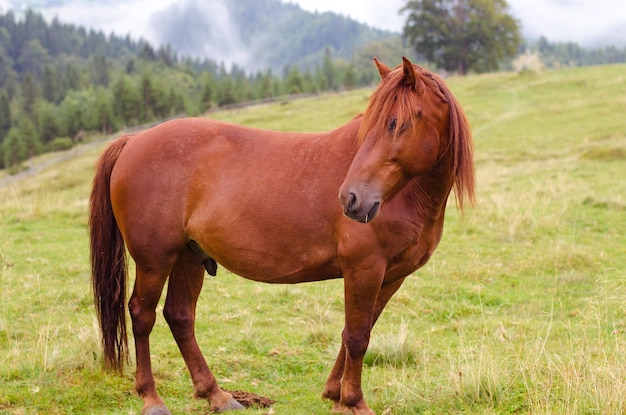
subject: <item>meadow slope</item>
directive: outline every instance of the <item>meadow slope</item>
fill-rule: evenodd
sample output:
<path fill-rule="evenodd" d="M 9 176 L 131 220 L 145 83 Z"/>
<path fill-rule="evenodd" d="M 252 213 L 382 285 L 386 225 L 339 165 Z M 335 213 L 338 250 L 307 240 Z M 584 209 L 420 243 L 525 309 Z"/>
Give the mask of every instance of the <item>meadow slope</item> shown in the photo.
<path fill-rule="evenodd" d="M 475 134 L 478 206 L 461 216 L 451 203 L 442 242 L 430 262 L 407 281 L 389 305 L 375 328 L 362 381 L 367 401 L 378 414 L 626 413 L 626 70 L 626 65 L 559 70 L 537 73 L 504 73 L 448 79 L 448 83 L 466 111 Z M 0 188 L 0 380 L 0 414 L 138 414 L 142 402 L 133 392 L 133 364 L 121 375 L 102 372 L 98 333 L 90 292 L 86 217 L 90 183 L 100 147 Z M 207 280 L 198 305 L 198 340 L 223 387 L 250 391 L 278 400 L 272 410 L 249 409 L 241 413 L 325 414 L 331 407 L 319 397 L 338 348 L 343 315 L 342 282 L 334 281 L 292 286 L 271 286 L 242 280 L 221 268 L 217 278 Z M 337 127 L 365 109 L 369 89 L 215 113 L 214 117 L 251 126 L 292 131 L 320 131 Z M 160 391 L 174 413 L 208 413 L 208 404 L 191 399 L 191 382 L 179 353 L 161 315 L 153 333 L 153 363 Z"/>

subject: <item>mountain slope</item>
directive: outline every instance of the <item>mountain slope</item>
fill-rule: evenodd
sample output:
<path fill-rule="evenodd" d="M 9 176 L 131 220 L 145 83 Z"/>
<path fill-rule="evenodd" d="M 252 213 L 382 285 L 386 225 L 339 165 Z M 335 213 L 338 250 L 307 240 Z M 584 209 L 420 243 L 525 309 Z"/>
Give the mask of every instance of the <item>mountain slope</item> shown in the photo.
<path fill-rule="evenodd" d="M 233 62 L 253 70 L 269 67 L 279 71 L 287 64 L 300 64 L 307 67 L 319 62 L 325 47 L 330 47 L 334 56 L 350 59 L 356 50 L 368 43 L 400 36 L 393 33 L 371 28 L 346 17 L 331 13 L 311 13 L 303 10 L 297 5 L 276 0 L 246 0 L 205 2 L 198 0 L 187 0 L 152 16 L 151 23 L 161 42 L 169 44 L 180 54 Z"/>

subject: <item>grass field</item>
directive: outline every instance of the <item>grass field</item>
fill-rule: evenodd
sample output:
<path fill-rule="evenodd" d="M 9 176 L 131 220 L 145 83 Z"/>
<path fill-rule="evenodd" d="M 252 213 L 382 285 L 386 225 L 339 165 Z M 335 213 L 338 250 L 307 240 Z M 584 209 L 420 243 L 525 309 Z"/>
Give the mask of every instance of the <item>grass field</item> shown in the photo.
<path fill-rule="evenodd" d="M 606 66 L 523 74 L 505 73 L 449 79 L 448 83 L 470 117 L 476 144 L 478 207 L 461 215 L 450 207 L 442 243 L 429 263 L 407 281 L 386 309 L 374 331 L 362 380 L 367 402 L 379 414 L 495 414 L 510 413 L 615 414 L 626 412 L 626 66 Z M 142 402 L 133 392 L 133 364 L 123 376 L 102 372 L 98 332 L 90 293 L 86 210 L 93 167 L 103 146 L 0 189 L 0 414 L 138 414 Z M 338 348 L 343 315 L 342 282 L 334 281 L 292 286 L 271 286 L 244 280 L 221 269 L 216 278 L 207 280 L 199 302 L 197 335 L 208 361 L 224 388 L 247 390 L 278 400 L 271 410 L 247 409 L 246 414 L 326 414 L 331 406 L 319 397 Z M 341 125 L 365 109 L 368 89 L 217 113 L 214 117 L 252 126 L 284 130 L 322 131 Z M 173 413 L 208 413 L 208 404 L 192 400 L 191 380 L 163 318 L 159 316 L 152 338 L 153 363 L 159 389 Z"/>

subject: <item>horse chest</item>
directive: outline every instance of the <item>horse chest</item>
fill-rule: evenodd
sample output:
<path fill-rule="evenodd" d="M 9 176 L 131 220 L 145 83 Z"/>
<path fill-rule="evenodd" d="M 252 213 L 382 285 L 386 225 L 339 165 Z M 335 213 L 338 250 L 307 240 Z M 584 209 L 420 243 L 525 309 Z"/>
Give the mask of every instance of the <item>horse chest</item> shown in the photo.
<path fill-rule="evenodd" d="M 389 264 L 386 273 L 386 279 L 392 278 L 402 278 L 414 272 L 427 263 L 435 250 L 440 240 L 443 227 L 441 221 L 425 222 L 418 223 L 406 221 L 396 222 L 396 225 L 391 230 L 388 245 L 391 250 Z"/>

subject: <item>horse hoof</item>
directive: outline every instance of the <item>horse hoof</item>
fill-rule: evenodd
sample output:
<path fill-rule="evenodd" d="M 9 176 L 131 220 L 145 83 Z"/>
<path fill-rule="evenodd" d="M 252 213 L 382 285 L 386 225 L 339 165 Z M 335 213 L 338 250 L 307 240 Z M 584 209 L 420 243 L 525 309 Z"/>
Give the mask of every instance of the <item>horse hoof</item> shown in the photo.
<path fill-rule="evenodd" d="M 335 401 L 333 409 L 329 412 L 332 414 L 352 414 L 352 410 L 346 406 L 343 405 Z"/>
<path fill-rule="evenodd" d="M 172 415 L 171 413 L 165 405 L 155 405 L 147 408 L 143 408 L 141 412 L 141 415 Z"/>
<path fill-rule="evenodd" d="M 231 398 L 227 403 L 219 407 L 214 407 L 210 409 L 215 412 L 220 413 L 233 410 L 237 410 L 246 409 L 243 405 L 233 398 Z"/>

